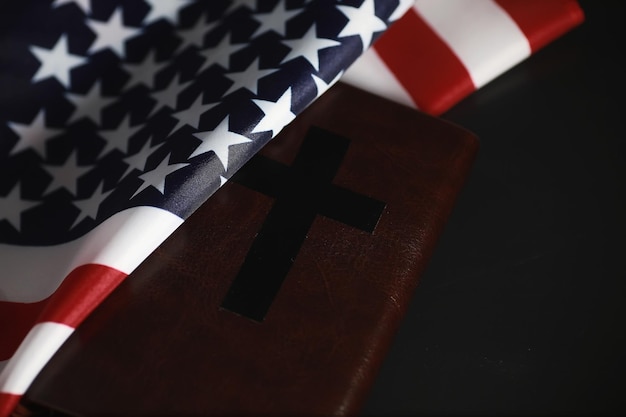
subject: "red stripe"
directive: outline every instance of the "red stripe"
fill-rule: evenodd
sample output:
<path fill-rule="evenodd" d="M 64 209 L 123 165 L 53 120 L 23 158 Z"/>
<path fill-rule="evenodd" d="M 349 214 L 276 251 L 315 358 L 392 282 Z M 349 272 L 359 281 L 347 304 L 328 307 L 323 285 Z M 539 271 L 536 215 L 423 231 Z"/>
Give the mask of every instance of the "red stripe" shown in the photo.
<path fill-rule="evenodd" d="M 50 298 L 38 322 L 49 321 L 61 323 L 73 327 L 78 326 L 93 310 L 96 306 L 100 304 L 127 275 L 115 269 L 103 265 L 89 264 L 77 268 L 65 279 L 63 283 Z"/>
<path fill-rule="evenodd" d="M 27 333 L 34 324 L 42 322 L 55 322 L 65 324 L 74 328 L 91 313 L 95 307 L 101 303 L 126 276 L 126 274 L 115 269 L 103 265 L 89 264 L 77 268 L 70 273 L 55 292 L 48 298 L 39 302 L 31 303 L 0 302 L 0 333 L 2 333 L 2 342 L 0 346 L 0 360 L 5 360 L 11 357 Z"/>
<path fill-rule="evenodd" d="M 376 51 L 391 71 L 398 79 L 421 110 L 431 114 L 437 115 L 442 113 L 475 90 L 473 83 L 468 72 L 452 51 L 432 30 L 418 14 L 414 9 L 410 9 L 404 16 L 393 24 L 377 41 L 374 45 Z"/>
<path fill-rule="evenodd" d="M 9 417 L 15 408 L 18 404 L 20 399 L 21 399 L 21 395 L 10 394 L 6 393 L 0 392 L 0 417 Z"/>
<path fill-rule="evenodd" d="M 584 21 L 584 14 L 577 1 L 573 0 L 496 0 L 497 4 L 507 12 L 520 28 L 527 38 L 530 44 L 532 52 L 535 52 L 541 48 L 564 34 Z"/>
<path fill-rule="evenodd" d="M 36 323 L 37 318 L 45 306 L 45 301 L 25 304 L 22 303 L 0 302 L 0 334 L 2 334 L 0 346 L 0 360 L 5 360 L 11 357 L 32 326 Z"/>

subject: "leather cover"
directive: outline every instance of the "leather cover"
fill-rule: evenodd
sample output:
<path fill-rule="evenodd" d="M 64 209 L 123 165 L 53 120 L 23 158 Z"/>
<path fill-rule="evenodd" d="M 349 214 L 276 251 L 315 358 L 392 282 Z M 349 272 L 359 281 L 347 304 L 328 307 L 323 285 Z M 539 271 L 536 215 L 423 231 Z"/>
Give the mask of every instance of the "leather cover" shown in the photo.
<path fill-rule="evenodd" d="M 73 415 L 187 415 L 191 414 L 344 415 L 358 412 L 472 163 L 477 147 L 477 138 L 463 129 L 340 83 L 311 106 L 245 166 L 151 255 L 77 330 L 44 369 L 25 396 L 28 402 Z"/>

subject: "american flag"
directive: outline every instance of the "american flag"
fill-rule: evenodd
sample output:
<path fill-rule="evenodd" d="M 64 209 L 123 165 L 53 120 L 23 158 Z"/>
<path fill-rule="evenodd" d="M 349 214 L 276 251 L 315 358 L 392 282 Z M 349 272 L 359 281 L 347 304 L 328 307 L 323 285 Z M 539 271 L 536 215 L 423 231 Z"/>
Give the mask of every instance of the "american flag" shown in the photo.
<path fill-rule="evenodd" d="M 41 0 L 4 3 L 0 8 L 0 288 L 0 415 L 8 415 L 40 370 L 81 321 L 178 226 L 256 152 L 340 77 L 347 67 L 409 6 L 406 1 L 392 0 Z"/>
<path fill-rule="evenodd" d="M 584 21 L 584 14 L 577 0 L 416 0 L 408 12 L 347 70 L 342 80 L 398 102 L 438 116 L 469 95 Z"/>

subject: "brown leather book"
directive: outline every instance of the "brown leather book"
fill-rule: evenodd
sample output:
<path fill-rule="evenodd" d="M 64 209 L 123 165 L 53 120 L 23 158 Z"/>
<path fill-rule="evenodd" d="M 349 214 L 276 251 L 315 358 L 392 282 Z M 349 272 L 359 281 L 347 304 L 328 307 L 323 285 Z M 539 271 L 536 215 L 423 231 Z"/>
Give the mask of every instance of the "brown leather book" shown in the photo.
<path fill-rule="evenodd" d="M 350 415 L 358 412 L 392 339 L 472 163 L 478 144 L 472 133 L 445 122 L 339 83 L 309 108 L 225 184 L 135 271 L 77 330 L 37 378 L 24 398 L 30 403 L 72 415 L 290 415 Z"/>

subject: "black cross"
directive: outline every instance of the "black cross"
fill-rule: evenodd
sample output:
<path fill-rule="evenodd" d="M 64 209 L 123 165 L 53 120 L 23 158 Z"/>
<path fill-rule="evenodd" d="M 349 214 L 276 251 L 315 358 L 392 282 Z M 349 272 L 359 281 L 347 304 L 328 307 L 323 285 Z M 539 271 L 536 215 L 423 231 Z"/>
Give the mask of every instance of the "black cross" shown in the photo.
<path fill-rule="evenodd" d="M 255 156 L 231 178 L 235 182 L 274 198 L 275 202 L 253 243 L 239 272 L 232 284 L 222 304 L 224 308 L 257 321 L 262 321 L 285 278 L 317 214 L 336 220 L 369 233 L 373 232 L 385 206 L 382 202 L 332 184 L 332 180 L 340 166 L 349 145 L 348 139 L 319 128 L 311 128 L 304 139 L 303 144 L 291 167 L 259 155 Z"/>

